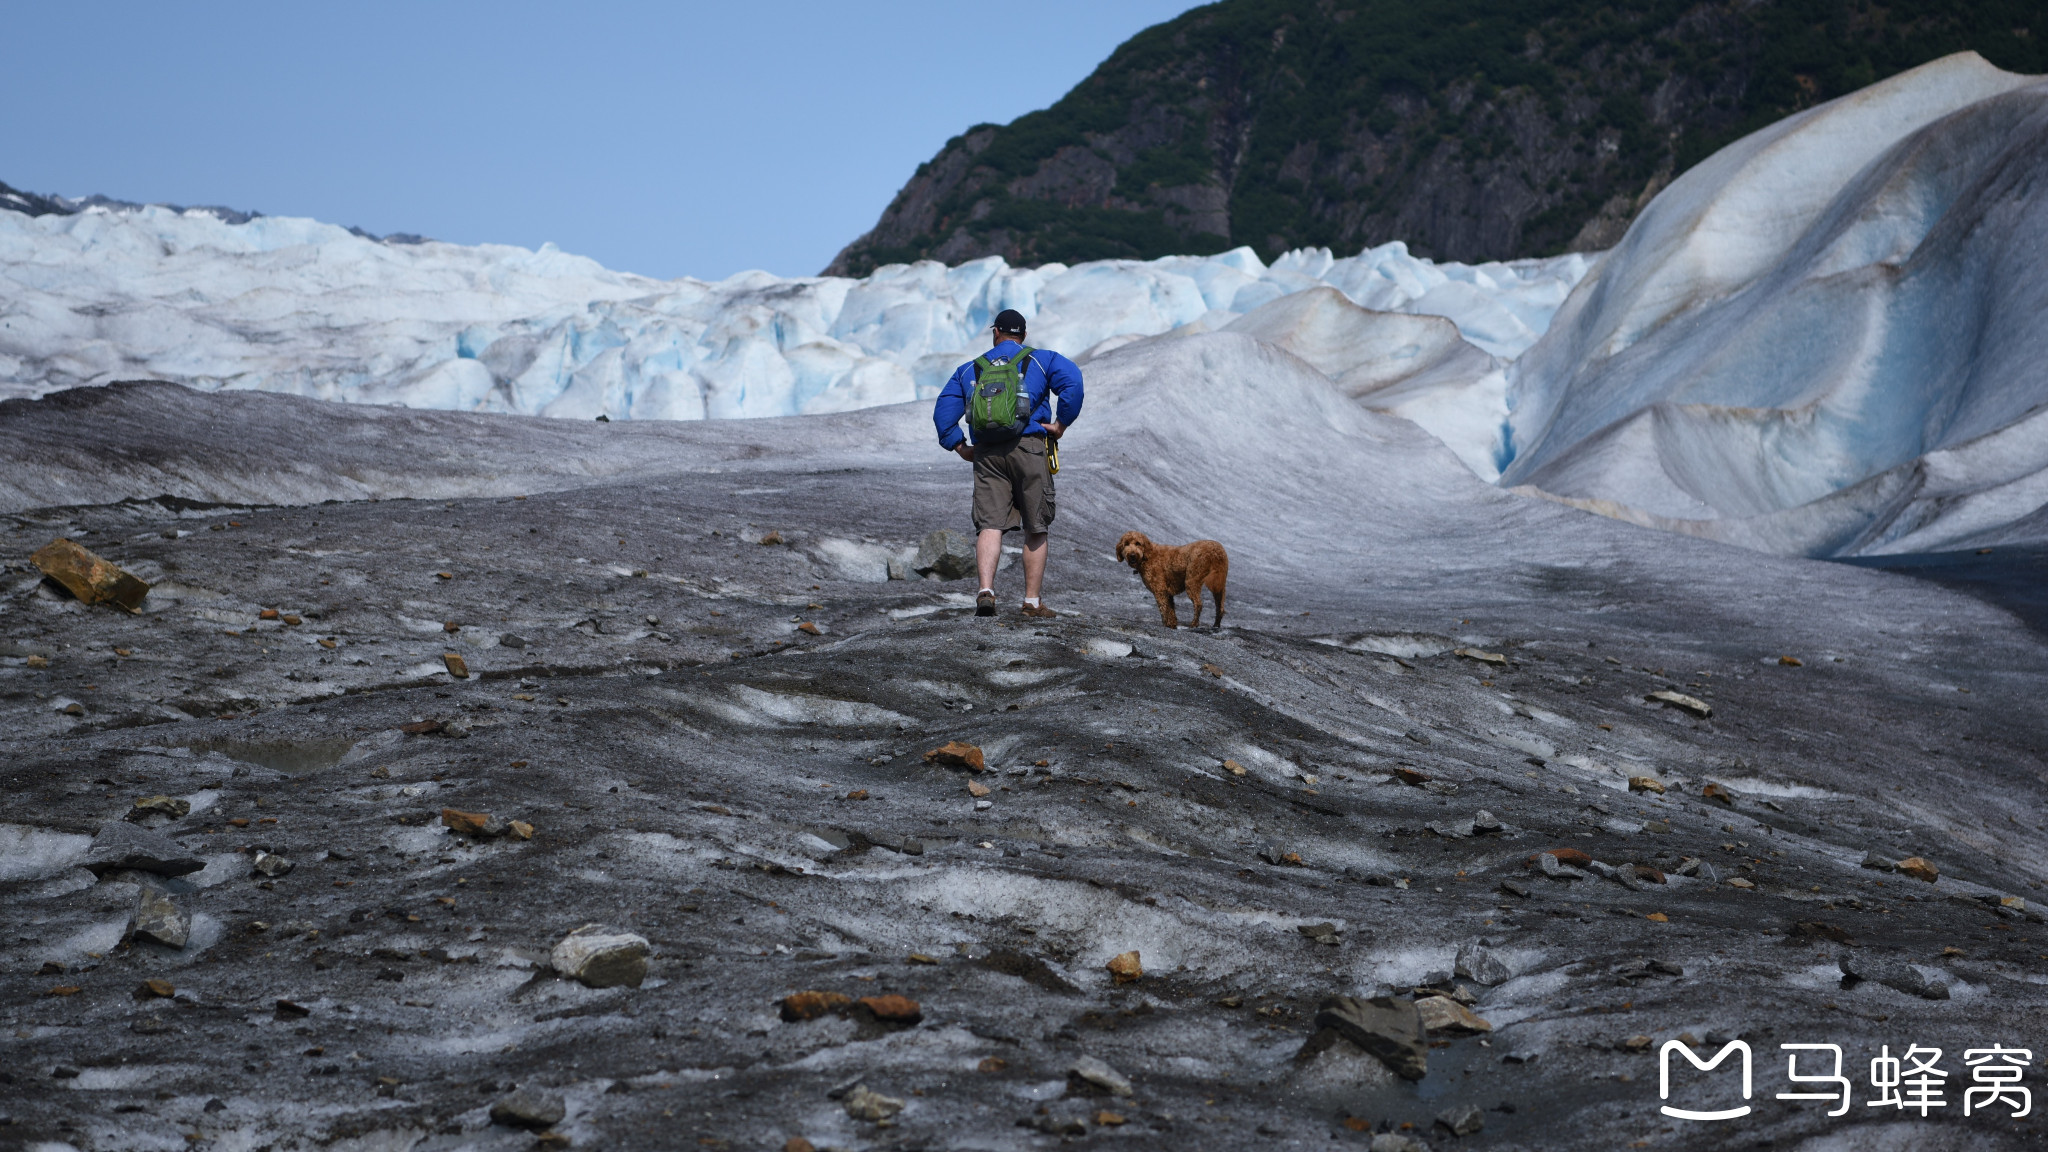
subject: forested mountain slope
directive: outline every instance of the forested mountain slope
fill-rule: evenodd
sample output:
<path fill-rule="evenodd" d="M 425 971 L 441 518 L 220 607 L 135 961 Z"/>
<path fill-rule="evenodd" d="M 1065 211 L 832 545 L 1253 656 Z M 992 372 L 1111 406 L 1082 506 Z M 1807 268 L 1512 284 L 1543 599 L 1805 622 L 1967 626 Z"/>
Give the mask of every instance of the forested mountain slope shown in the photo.
<path fill-rule="evenodd" d="M 930 257 L 954 263 L 995 253 L 1022 264 L 1213 252 L 1248 243 L 1267 259 L 1296 246 L 1326 246 L 1344 252 L 1398 238 L 1429 258 L 1475 261 L 1609 247 L 1658 188 L 1723 145 L 1767 123 L 1948 53 L 1973 49 L 2003 69 L 2031 74 L 2048 73 L 2048 7 L 2038 0 L 1635 0 L 1224 0 L 1140 32 L 1056 104 L 1003 126 L 979 124 L 947 143 L 898 193 L 873 230 L 845 248 L 827 271 L 860 276 L 882 264 Z M 979 83 L 999 83 L 1006 46 L 982 43 Z M 1015 48 L 1030 44 L 1029 19 L 1018 24 Z"/>

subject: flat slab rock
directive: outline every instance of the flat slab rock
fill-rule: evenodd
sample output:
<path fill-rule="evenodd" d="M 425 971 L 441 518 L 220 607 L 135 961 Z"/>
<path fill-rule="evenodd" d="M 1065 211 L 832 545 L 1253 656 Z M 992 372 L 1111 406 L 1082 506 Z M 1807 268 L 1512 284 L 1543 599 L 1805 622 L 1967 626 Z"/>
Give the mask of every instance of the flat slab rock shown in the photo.
<path fill-rule="evenodd" d="M 1340 996 L 1325 1000 L 1320 1006 L 1315 1019 L 1316 1028 L 1330 1030 L 1380 1060 L 1399 1076 L 1409 1080 L 1420 1080 L 1427 1074 L 1427 1050 L 1422 1019 L 1413 1000 L 1397 997 L 1364 998 Z"/>
<path fill-rule="evenodd" d="M 103 826 L 92 842 L 82 866 L 103 877 L 111 872 L 127 869 L 150 872 L 166 876 L 181 876 L 204 869 L 205 862 L 169 837 L 125 821 L 116 821 Z"/>

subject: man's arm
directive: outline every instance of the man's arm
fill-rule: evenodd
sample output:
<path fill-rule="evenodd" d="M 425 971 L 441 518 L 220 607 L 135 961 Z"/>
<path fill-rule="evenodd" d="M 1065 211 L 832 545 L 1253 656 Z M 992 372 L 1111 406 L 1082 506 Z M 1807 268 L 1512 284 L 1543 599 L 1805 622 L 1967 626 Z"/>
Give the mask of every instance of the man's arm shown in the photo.
<path fill-rule="evenodd" d="M 963 377 L 971 372 L 971 365 L 964 365 L 954 373 L 937 398 L 933 417 L 940 445 L 946 450 L 959 452 L 965 459 L 972 459 L 966 436 L 960 425 L 967 409 L 968 389 Z"/>
<path fill-rule="evenodd" d="M 1043 426 L 1056 438 L 1062 436 L 1067 428 L 1080 414 L 1083 402 L 1084 390 L 1082 375 L 1077 365 L 1067 358 L 1056 353 L 1047 353 L 1045 365 L 1049 391 L 1056 400 L 1055 420 Z"/>

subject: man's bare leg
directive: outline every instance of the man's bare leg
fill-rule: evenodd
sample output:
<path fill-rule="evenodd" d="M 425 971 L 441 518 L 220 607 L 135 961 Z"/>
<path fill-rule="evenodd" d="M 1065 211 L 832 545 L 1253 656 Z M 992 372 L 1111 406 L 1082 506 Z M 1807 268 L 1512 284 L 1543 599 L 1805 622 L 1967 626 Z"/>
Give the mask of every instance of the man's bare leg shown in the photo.
<path fill-rule="evenodd" d="M 1047 560 L 1048 533 L 1039 533 L 1026 537 L 1023 553 L 1026 601 L 1038 600 L 1041 596 L 1042 582 Z"/>
<path fill-rule="evenodd" d="M 981 589 L 992 589 L 1000 557 L 1003 532 L 996 529 L 983 529 L 978 534 L 976 544 L 977 568 Z"/>

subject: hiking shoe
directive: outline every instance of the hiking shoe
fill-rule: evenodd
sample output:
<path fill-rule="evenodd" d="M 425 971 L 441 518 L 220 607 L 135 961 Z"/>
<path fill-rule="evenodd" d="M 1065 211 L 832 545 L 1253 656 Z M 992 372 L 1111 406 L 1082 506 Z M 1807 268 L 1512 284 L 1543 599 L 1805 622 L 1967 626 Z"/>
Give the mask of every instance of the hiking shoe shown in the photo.
<path fill-rule="evenodd" d="M 1028 617 L 1043 618 L 1056 618 L 1059 614 L 1045 605 L 1041 603 L 1035 606 L 1028 604 L 1022 605 L 1021 614 Z"/>
<path fill-rule="evenodd" d="M 975 613 L 977 617 L 992 617 L 997 615 L 997 603 L 996 598 L 992 592 L 981 592 L 977 598 Z"/>

